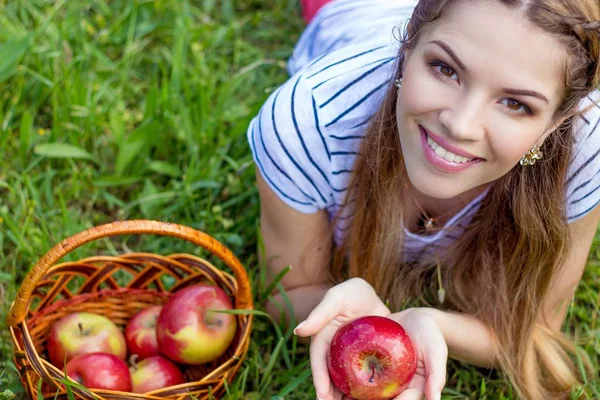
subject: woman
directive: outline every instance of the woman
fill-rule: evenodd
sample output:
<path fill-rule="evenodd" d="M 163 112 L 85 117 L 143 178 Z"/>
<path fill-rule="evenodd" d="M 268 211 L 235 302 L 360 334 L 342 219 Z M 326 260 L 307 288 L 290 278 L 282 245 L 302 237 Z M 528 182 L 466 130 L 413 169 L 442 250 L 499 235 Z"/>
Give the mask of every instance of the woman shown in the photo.
<path fill-rule="evenodd" d="M 600 5 L 597 0 L 506 0 L 484 1 L 446 0 L 334 0 L 321 8 L 302 35 L 288 66 L 292 78 L 271 95 L 247 131 L 255 160 L 261 203 L 261 225 L 269 271 L 274 276 L 287 265 L 294 267 L 281 281 L 294 308 L 288 317 L 303 322 L 294 330 L 298 336 L 311 337 L 311 365 L 316 392 L 320 399 L 342 398 L 329 380 L 325 360 L 328 344 L 339 324 L 367 313 L 383 315 L 402 323 L 415 345 L 420 363 L 416 377 L 398 399 L 439 399 L 445 380 L 447 355 L 482 367 L 502 367 L 522 399 L 564 398 L 578 379 L 572 360 L 574 346 L 560 331 L 569 302 L 580 280 L 600 217 L 600 145 L 598 91 L 600 80 Z M 269 304 L 270 313 L 279 316 L 285 307 L 280 293 Z M 394 40 L 392 26 L 402 26 L 398 40 Z"/>

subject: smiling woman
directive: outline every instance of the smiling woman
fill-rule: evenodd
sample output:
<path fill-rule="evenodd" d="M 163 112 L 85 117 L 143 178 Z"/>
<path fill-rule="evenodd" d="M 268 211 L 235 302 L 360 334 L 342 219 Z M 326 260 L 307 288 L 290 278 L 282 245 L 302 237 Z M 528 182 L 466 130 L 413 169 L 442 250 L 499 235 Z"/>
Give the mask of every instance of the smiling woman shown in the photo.
<path fill-rule="evenodd" d="M 560 331 L 568 304 L 580 280 L 600 218 L 600 117 L 599 94 L 600 4 L 594 0 L 420 0 L 334 0 L 321 8 L 300 39 L 288 64 L 291 79 L 273 93 L 249 127 L 248 138 L 256 162 L 261 201 L 261 226 L 269 269 L 273 276 L 291 263 L 294 269 L 282 279 L 296 318 L 305 321 L 295 329 L 299 336 L 311 336 L 311 367 L 318 397 L 330 399 L 341 396 L 329 379 L 325 363 L 328 344 L 340 323 L 361 315 L 381 314 L 402 323 L 415 345 L 420 365 L 410 387 L 396 399 L 438 398 L 445 382 L 446 356 L 484 367 L 500 367 L 510 378 L 521 399 L 565 398 L 580 378 L 573 362 L 575 347 Z M 281 294 L 273 299 L 271 309 L 275 315 L 283 303 Z M 409 299 L 418 307 L 402 309 Z M 395 39 L 393 26 L 403 26 Z"/>

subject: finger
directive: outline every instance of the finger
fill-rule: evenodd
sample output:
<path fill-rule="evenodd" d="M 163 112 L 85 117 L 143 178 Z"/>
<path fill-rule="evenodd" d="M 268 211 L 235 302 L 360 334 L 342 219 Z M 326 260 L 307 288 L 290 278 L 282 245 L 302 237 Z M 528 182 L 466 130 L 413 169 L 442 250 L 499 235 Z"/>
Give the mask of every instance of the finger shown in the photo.
<path fill-rule="evenodd" d="M 392 400 L 421 400 L 424 398 L 424 394 L 422 390 L 415 388 L 409 388 L 404 391 L 399 395 Z"/>
<path fill-rule="evenodd" d="M 310 362 L 313 378 L 313 382 L 317 395 L 321 399 L 334 399 L 334 389 L 330 379 L 326 360 L 327 358 L 327 352 L 330 344 L 330 340 L 325 338 L 331 337 L 331 334 L 327 328 L 311 339 L 310 349 Z"/>
<path fill-rule="evenodd" d="M 321 301 L 311 312 L 307 318 L 294 329 L 294 333 L 299 336 L 311 336 L 322 330 L 324 326 L 336 318 L 343 311 L 343 297 L 337 294 L 339 293 L 334 287 L 328 290 Z"/>
<path fill-rule="evenodd" d="M 431 345 L 428 348 L 424 356 L 426 383 L 425 390 L 427 400 L 437 400 L 445 385 L 446 381 L 446 372 L 448 355 L 448 351 L 446 343 L 440 330 L 438 329 L 431 329 L 429 332 L 429 336 L 428 340 Z"/>

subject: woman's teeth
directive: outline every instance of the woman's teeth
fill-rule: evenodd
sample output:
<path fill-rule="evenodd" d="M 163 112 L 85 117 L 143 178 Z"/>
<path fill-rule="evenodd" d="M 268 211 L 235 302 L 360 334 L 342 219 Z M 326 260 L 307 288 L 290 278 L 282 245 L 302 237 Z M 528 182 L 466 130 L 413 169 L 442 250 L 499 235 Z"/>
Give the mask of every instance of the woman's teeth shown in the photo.
<path fill-rule="evenodd" d="M 436 155 L 445 159 L 450 162 L 457 163 L 465 163 L 472 160 L 474 158 L 469 158 L 457 155 L 447 150 L 438 144 L 434 141 L 428 136 L 427 138 L 427 142 L 434 151 Z"/>

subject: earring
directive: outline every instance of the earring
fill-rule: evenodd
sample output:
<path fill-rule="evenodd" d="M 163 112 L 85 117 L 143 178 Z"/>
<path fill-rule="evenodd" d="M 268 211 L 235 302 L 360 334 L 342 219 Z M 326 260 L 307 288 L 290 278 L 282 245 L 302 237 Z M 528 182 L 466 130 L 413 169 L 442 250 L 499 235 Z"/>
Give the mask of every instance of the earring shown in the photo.
<path fill-rule="evenodd" d="M 402 84 L 403 80 L 402 76 L 401 78 L 399 78 L 394 81 L 394 85 L 398 88 L 400 88 Z"/>
<path fill-rule="evenodd" d="M 519 162 L 521 166 L 533 165 L 537 162 L 535 161 L 542 159 L 543 155 L 543 153 L 541 152 L 537 146 L 535 146 L 529 150 L 520 160 Z"/>

